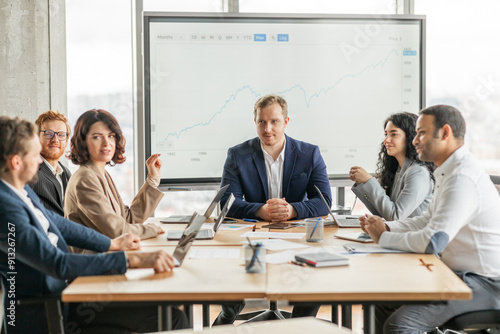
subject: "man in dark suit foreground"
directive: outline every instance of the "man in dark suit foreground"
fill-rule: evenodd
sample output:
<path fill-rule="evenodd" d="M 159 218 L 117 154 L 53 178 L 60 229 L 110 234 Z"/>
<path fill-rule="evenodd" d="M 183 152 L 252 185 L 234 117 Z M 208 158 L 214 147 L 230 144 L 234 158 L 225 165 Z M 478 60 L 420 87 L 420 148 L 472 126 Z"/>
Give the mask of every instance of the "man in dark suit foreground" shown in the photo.
<path fill-rule="evenodd" d="M 225 203 L 232 192 L 236 198 L 228 214 L 229 217 L 259 219 L 266 221 L 286 221 L 292 219 L 301 219 L 320 216 L 329 214 L 314 186 L 319 188 L 329 205 L 331 205 L 331 190 L 325 164 L 318 146 L 299 141 L 285 135 L 285 129 L 289 122 L 287 111 L 287 104 L 283 97 L 275 95 L 266 95 L 256 102 L 254 108 L 254 121 L 256 125 L 258 136 L 229 149 L 223 172 L 221 186 L 230 185 L 221 202 L 221 206 Z M 237 305 L 223 305 L 222 310 L 214 324 L 221 324 L 232 323 L 245 304 Z M 319 307 L 295 307 L 291 317 L 310 316 L 315 316 Z"/>
<path fill-rule="evenodd" d="M 140 238 L 130 233 L 113 239 L 64 218 L 45 208 L 36 194 L 25 184 L 36 181 L 38 166 L 42 162 L 40 156 L 41 147 L 34 125 L 18 118 L 0 117 L 0 273 L 4 295 L 4 317 L 7 333 L 47 333 L 47 327 L 43 305 L 17 305 L 16 300 L 26 298 L 43 296 L 60 293 L 67 285 L 69 281 L 79 276 L 115 274 L 124 274 L 128 267 L 135 268 L 154 268 L 157 273 L 171 270 L 174 266 L 173 258 L 163 251 L 144 253 L 125 253 L 118 250 L 138 250 Z M 157 330 L 157 310 L 154 306 L 137 309 L 105 306 L 101 309 L 84 304 L 71 304 L 64 322 L 76 333 L 124 333 L 153 331 Z M 180 310 L 173 308 L 174 328 L 184 328 L 187 324 L 184 314 Z M 104 254 L 73 254 L 68 251 L 68 246 L 73 246 L 97 252 L 116 251 Z"/>
<path fill-rule="evenodd" d="M 40 164 L 38 172 L 38 181 L 30 186 L 38 196 L 46 208 L 55 212 L 64 217 L 64 195 L 68 181 L 71 175 L 70 171 L 58 161 L 64 154 L 71 133 L 71 129 L 66 116 L 56 111 L 48 111 L 39 115 L 35 123 L 38 128 L 38 136 L 42 147 L 41 154 L 43 162 Z"/>

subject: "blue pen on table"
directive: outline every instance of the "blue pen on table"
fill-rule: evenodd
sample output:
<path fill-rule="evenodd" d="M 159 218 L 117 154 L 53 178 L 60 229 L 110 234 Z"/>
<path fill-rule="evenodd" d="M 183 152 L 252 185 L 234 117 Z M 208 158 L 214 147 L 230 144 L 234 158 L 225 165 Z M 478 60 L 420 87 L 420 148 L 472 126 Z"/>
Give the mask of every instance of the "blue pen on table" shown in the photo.
<path fill-rule="evenodd" d="M 246 268 L 248 270 L 250 270 L 254 265 L 256 260 L 262 267 L 262 265 L 258 256 L 259 251 L 262 245 L 263 244 L 259 243 L 252 244 L 250 239 L 247 237 L 248 243 L 252 250 L 253 251 L 251 260 L 248 264 Z"/>
<path fill-rule="evenodd" d="M 309 239 L 311 239 L 315 232 L 317 228 L 320 221 L 321 221 L 321 217 L 319 217 L 316 222 L 314 227 L 309 237 Z"/>
<path fill-rule="evenodd" d="M 248 222 L 258 222 L 258 220 L 256 219 L 243 218 L 243 221 Z"/>

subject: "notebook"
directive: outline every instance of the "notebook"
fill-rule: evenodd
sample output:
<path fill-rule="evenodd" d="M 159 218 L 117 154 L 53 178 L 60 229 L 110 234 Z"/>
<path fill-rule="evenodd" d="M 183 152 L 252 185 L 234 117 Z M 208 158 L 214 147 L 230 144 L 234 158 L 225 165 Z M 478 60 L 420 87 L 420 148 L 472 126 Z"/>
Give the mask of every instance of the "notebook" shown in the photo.
<path fill-rule="evenodd" d="M 332 218 L 335 223 L 336 223 L 338 227 L 361 227 L 360 222 L 358 218 L 358 216 L 349 216 L 333 215 L 328 204 L 320 190 L 316 185 L 314 185 L 319 195 Z"/>
<path fill-rule="evenodd" d="M 299 262 L 305 263 L 308 265 L 316 267 L 342 266 L 349 265 L 349 259 L 345 257 L 335 254 L 326 250 L 319 249 L 312 252 L 304 253 L 299 254 L 295 255 L 295 260 Z"/>
<path fill-rule="evenodd" d="M 214 224 L 213 229 L 207 229 L 199 230 L 195 238 L 198 240 L 202 240 L 213 239 L 229 210 L 235 199 L 234 195 L 230 193 L 230 196 L 226 202 Z M 180 230 L 168 230 L 167 233 L 167 240 L 177 240 L 181 238 L 184 232 Z"/>
<path fill-rule="evenodd" d="M 229 184 L 225 186 L 219 189 L 219 190 L 206 210 L 204 216 L 208 219 L 220 201 L 229 186 Z M 173 224 L 182 223 L 189 223 L 191 218 L 191 215 L 172 215 L 161 220 L 160 222 L 165 223 L 175 223 Z"/>
<path fill-rule="evenodd" d="M 189 250 L 198 232 L 205 220 L 205 217 L 195 212 L 191 217 L 189 224 L 186 227 L 184 231 L 181 231 L 182 235 L 175 249 L 173 255 L 176 268 L 177 267 L 181 266 L 187 253 Z"/>

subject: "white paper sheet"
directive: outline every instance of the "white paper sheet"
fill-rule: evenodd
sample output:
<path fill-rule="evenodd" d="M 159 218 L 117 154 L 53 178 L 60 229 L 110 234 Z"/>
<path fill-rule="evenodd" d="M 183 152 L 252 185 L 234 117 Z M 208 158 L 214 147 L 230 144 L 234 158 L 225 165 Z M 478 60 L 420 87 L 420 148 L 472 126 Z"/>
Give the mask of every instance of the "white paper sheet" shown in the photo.
<path fill-rule="evenodd" d="M 155 273 L 154 269 L 150 268 L 143 268 L 139 269 L 128 269 L 125 274 L 127 280 L 139 280 L 147 278 L 153 276 Z"/>
<path fill-rule="evenodd" d="M 253 228 L 254 225 L 244 224 L 221 224 L 219 230 L 240 230 L 247 228 Z"/>
<path fill-rule="evenodd" d="M 308 248 L 309 246 L 304 244 L 300 244 L 280 239 L 264 239 L 262 240 L 258 240 L 258 242 L 260 242 L 267 248 L 265 249 L 275 251 L 280 250 L 294 249 L 303 248 Z"/>
<path fill-rule="evenodd" d="M 269 232 L 247 232 L 243 234 L 242 233 L 241 237 L 258 238 L 266 238 L 285 239 L 302 239 L 305 235 L 305 233 L 291 233 Z"/>
<path fill-rule="evenodd" d="M 342 246 L 350 253 L 409 253 L 405 251 L 395 250 L 383 248 L 376 244 L 371 244 L 351 243 L 347 243 Z"/>
<path fill-rule="evenodd" d="M 221 224 L 221 227 L 220 225 L 219 230 L 231 230 L 235 231 L 240 230 L 247 228 L 253 228 L 254 225 L 244 224 Z M 216 223 L 204 223 L 201 228 L 202 229 L 209 229 L 213 230 L 214 224 Z"/>
<path fill-rule="evenodd" d="M 280 253 L 268 254 L 266 256 L 266 262 L 270 264 L 278 264 L 287 263 L 294 260 L 296 252 L 292 250 L 287 250 L 289 251 L 278 252 Z"/>
<path fill-rule="evenodd" d="M 232 259 L 240 257 L 240 248 L 229 248 L 231 249 L 211 247 L 209 248 L 191 248 L 188 254 L 189 258 L 196 259 Z"/>

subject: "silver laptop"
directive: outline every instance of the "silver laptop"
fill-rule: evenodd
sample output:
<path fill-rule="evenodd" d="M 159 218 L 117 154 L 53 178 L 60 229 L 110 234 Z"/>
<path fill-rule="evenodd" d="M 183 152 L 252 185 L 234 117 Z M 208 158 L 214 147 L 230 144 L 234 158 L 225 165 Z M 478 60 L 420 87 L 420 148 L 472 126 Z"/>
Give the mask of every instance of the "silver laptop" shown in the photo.
<path fill-rule="evenodd" d="M 222 209 L 220 214 L 216 220 L 213 229 L 207 229 L 199 230 L 195 238 L 195 239 L 200 240 L 206 240 L 213 239 L 215 236 L 229 210 L 235 199 L 234 195 L 230 193 L 230 196 Z M 181 238 L 184 232 L 180 230 L 168 230 L 167 233 L 167 240 L 177 240 Z"/>
<path fill-rule="evenodd" d="M 204 215 L 208 219 L 220 201 L 229 186 L 229 184 L 219 189 L 217 193 L 208 207 Z M 160 222 L 163 223 L 175 223 L 173 224 L 189 223 L 191 218 L 191 215 L 172 215 L 161 220 Z"/>
<path fill-rule="evenodd" d="M 325 206 L 327 209 L 333 220 L 337 225 L 339 227 L 361 227 L 360 222 L 357 216 L 345 216 L 333 215 L 331 211 L 330 207 L 324 197 L 319 188 L 315 185 L 314 185 Z"/>
<path fill-rule="evenodd" d="M 189 224 L 186 227 L 184 231 L 180 231 L 182 235 L 175 249 L 173 255 L 176 268 L 177 267 L 181 266 L 196 236 L 199 231 L 205 220 L 205 216 L 203 216 L 195 212 L 191 217 Z"/>

